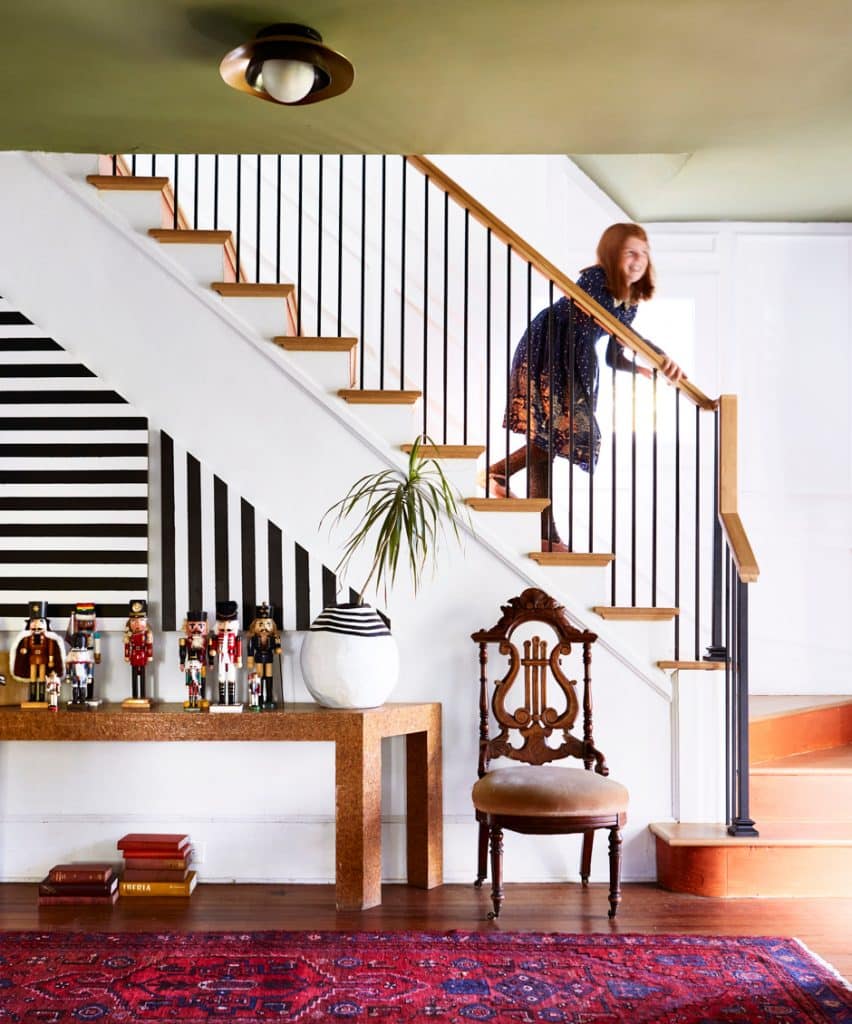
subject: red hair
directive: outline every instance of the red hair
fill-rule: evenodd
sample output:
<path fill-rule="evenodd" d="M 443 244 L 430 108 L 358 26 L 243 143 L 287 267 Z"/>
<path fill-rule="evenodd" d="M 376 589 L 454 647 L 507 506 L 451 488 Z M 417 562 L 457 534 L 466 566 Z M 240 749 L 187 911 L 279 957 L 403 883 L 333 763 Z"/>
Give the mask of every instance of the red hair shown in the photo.
<path fill-rule="evenodd" d="M 599 241 L 596 254 L 597 262 L 604 270 L 609 290 L 614 298 L 631 305 L 652 298 L 655 289 L 654 270 L 649 254 L 648 266 L 641 279 L 629 286 L 621 267 L 621 257 L 627 240 L 633 236 L 648 244 L 648 238 L 644 228 L 634 223 L 616 223 L 607 228 L 603 233 Z"/>

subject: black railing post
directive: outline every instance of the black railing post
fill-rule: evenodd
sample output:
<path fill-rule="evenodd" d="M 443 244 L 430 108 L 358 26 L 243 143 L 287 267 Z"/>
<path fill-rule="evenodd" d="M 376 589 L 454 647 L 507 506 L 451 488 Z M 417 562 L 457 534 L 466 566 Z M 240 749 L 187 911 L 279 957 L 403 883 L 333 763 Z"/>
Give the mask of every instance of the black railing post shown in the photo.
<path fill-rule="evenodd" d="M 728 833 L 733 836 L 759 836 L 754 822 L 749 815 L 749 723 L 748 716 L 749 704 L 748 681 L 748 585 L 735 577 L 734 585 L 736 589 L 736 615 L 735 628 L 737 636 L 737 662 L 734 673 L 735 685 L 735 698 L 736 760 L 734 765 L 736 790 L 735 799 L 736 815 L 728 828 Z"/>
<path fill-rule="evenodd" d="M 723 587 L 722 583 L 723 561 L 723 547 L 721 523 L 719 517 L 719 414 L 717 409 L 714 413 L 714 485 L 712 489 L 713 511 L 712 597 L 711 610 L 711 643 L 708 647 L 703 660 L 721 662 L 726 660 L 727 654 L 726 647 L 723 641 Z"/>

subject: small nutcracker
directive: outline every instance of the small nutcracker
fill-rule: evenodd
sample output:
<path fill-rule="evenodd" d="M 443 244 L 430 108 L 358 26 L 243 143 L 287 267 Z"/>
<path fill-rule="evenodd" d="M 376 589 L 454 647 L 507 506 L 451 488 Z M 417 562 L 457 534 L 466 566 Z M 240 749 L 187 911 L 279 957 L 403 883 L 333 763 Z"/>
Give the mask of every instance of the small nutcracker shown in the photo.
<path fill-rule="evenodd" d="M 184 635 L 179 638 L 179 646 L 180 666 L 185 675 L 185 684 L 187 688 L 187 698 L 184 702 L 185 710 L 196 711 L 207 705 L 204 694 L 207 667 L 206 663 L 209 629 L 206 611 L 188 611 L 183 626 Z"/>
<path fill-rule="evenodd" d="M 257 676 L 260 687 L 260 697 L 258 703 L 260 709 L 268 710 L 276 708 L 273 691 L 274 669 L 274 659 L 282 654 L 281 637 L 274 620 L 273 610 L 267 602 L 256 607 L 256 616 L 248 627 L 247 636 L 247 665 L 249 673 Z"/>
<path fill-rule="evenodd" d="M 46 683 L 46 688 L 48 700 L 48 710 L 54 712 L 58 711 L 61 688 L 61 678 L 54 670 L 47 676 Z"/>
<path fill-rule="evenodd" d="M 250 710 L 257 711 L 261 711 L 261 682 L 256 670 L 251 670 L 248 675 L 247 680 L 248 704 Z"/>
<path fill-rule="evenodd" d="M 66 640 L 71 646 L 66 660 L 67 668 L 67 679 L 72 685 L 72 697 L 69 707 L 75 708 L 95 707 L 101 702 L 94 697 L 94 665 L 100 663 L 101 658 L 100 645 L 100 634 L 96 629 L 96 617 L 94 603 L 78 603 L 71 614 L 66 632 Z"/>
<path fill-rule="evenodd" d="M 60 636 L 50 630 L 47 615 L 47 605 L 45 601 L 36 600 L 29 603 L 29 615 L 24 630 L 14 637 L 11 650 L 12 676 L 19 681 L 29 683 L 29 700 L 21 706 L 28 707 L 47 707 L 47 696 L 46 681 L 49 674 L 55 672 L 61 676 L 65 670 L 65 655 L 64 644 Z"/>
<path fill-rule="evenodd" d="M 208 660 L 211 665 L 218 660 L 217 673 L 220 709 L 242 710 L 242 705 L 237 702 L 236 693 L 236 669 L 242 667 L 242 643 L 237 620 L 237 602 L 228 600 L 216 603 L 216 621 L 215 630 L 208 640 Z"/>
<path fill-rule="evenodd" d="M 124 660 L 131 665 L 132 683 L 132 698 L 122 703 L 126 705 L 139 707 L 150 706 L 150 702 L 146 696 L 146 666 L 153 658 L 153 639 L 147 616 L 147 601 L 143 599 L 132 599 L 129 604 L 129 617 L 125 625 L 124 638 Z"/>

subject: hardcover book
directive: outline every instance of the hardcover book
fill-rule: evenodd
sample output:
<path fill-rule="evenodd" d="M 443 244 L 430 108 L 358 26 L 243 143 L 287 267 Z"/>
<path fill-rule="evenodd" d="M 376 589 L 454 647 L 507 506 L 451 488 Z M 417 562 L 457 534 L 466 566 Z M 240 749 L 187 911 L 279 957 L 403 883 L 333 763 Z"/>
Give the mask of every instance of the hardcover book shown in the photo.
<path fill-rule="evenodd" d="M 195 871 L 190 871 L 185 880 L 181 882 L 138 882 L 122 880 L 119 884 L 119 891 L 122 896 L 164 896 L 189 897 L 197 883 L 197 875 Z"/>
<path fill-rule="evenodd" d="M 105 882 L 109 881 L 113 874 L 113 864 L 104 862 L 81 862 L 56 865 L 50 870 L 47 880 L 53 883 L 60 883 Z"/>
<path fill-rule="evenodd" d="M 117 890 L 105 895 L 92 896 L 82 895 L 39 895 L 38 902 L 39 906 L 50 905 L 90 904 L 97 905 L 110 905 L 115 903 L 119 897 L 119 891 Z"/>
<path fill-rule="evenodd" d="M 163 856 L 171 854 L 181 856 L 190 842 L 189 834 L 130 833 L 117 840 L 117 848 L 121 850 L 149 850 L 158 851 Z"/>
<path fill-rule="evenodd" d="M 107 882 L 83 882 L 73 883 L 51 882 L 49 875 L 39 883 L 39 896 L 52 896 L 56 895 L 69 896 L 75 895 L 96 896 L 106 896 L 116 891 L 118 887 L 118 880 L 115 876 Z"/>
<path fill-rule="evenodd" d="M 124 851 L 124 866 L 128 869 L 161 870 L 184 870 L 192 865 L 192 847 L 186 849 L 186 856 L 178 857 L 165 857 L 158 855 L 150 855 L 146 852 L 138 851 Z"/>
<path fill-rule="evenodd" d="M 135 869 L 129 868 L 124 871 L 122 879 L 127 882 L 183 882 L 189 874 L 189 867 L 176 869 Z"/>

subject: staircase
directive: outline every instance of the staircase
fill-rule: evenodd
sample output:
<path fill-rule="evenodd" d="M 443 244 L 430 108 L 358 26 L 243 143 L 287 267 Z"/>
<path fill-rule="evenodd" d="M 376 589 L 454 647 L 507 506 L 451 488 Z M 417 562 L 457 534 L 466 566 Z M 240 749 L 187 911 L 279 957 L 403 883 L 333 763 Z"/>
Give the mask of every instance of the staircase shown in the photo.
<path fill-rule="evenodd" d="M 810 698 L 754 697 L 749 731 L 751 811 L 761 833 L 756 840 L 729 837 L 722 825 L 686 824 L 655 824 L 650 827 L 655 834 L 659 883 L 668 890 L 708 896 L 735 897 L 763 896 L 852 897 L 852 700 Z"/>

